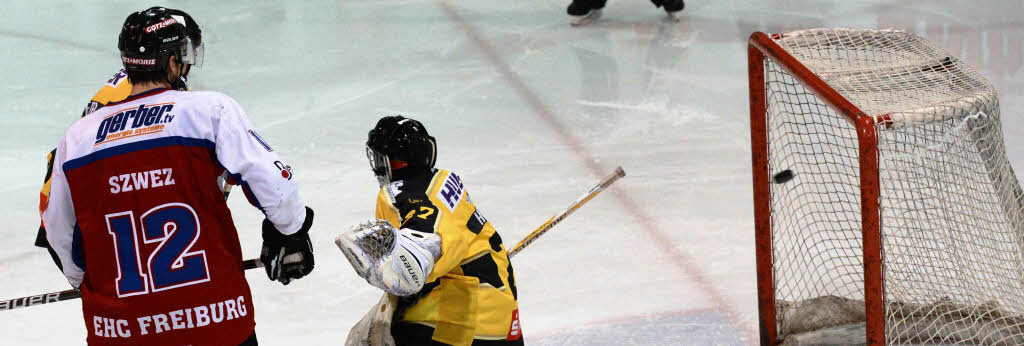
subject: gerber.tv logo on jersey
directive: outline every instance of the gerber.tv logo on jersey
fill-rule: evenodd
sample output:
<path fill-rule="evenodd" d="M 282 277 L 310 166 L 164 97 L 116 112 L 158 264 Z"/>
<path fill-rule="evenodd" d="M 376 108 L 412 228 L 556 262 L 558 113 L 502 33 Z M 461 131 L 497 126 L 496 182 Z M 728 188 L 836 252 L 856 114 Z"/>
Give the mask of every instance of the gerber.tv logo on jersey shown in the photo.
<path fill-rule="evenodd" d="M 120 139 L 160 132 L 164 129 L 165 124 L 173 120 L 174 115 L 168 113 L 173 109 L 174 103 L 148 105 L 143 104 L 135 108 L 123 109 L 103 119 L 99 126 L 94 146 Z"/>

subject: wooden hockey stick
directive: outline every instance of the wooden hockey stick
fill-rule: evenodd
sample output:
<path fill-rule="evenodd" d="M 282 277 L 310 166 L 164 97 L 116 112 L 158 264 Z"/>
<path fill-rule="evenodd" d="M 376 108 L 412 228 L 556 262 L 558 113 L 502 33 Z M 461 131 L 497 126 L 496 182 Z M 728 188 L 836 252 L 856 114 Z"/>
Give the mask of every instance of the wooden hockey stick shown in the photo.
<path fill-rule="evenodd" d="M 511 257 L 520 251 L 548 231 L 554 226 L 612 184 L 620 178 L 625 176 L 625 172 L 621 167 L 617 167 L 613 173 L 605 178 L 585 194 L 578 199 L 566 209 L 549 219 L 538 228 L 523 239 L 509 251 L 509 257 Z"/>
<path fill-rule="evenodd" d="M 67 290 L 17 298 L 3 301 L 0 301 L 0 311 L 9 310 L 69 300 L 81 298 L 81 293 L 76 289 Z M 259 259 L 251 259 L 243 261 L 243 266 L 244 270 L 259 268 L 264 267 Z"/>
<path fill-rule="evenodd" d="M 231 192 L 234 185 L 229 182 L 227 176 L 224 176 L 224 183 L 222 187 L 221 185 L 221 189 L 225 199 L 227 199 L 229 196 Z"/>
<path fill-rule="evenodd" d="M 352 329 L 346 341 L 346 346 L 353 345 L 374 345 L 393 346 L 392 341 L 389 337 L 392 318 L 398 303 L 398 296 L 385 292 L 381 299 L 371 309 Z M 620 178 L 625 176 L 625 172 L 621 167 L 617 167 L 615 171 L 600 182 L 563 211 L 549 219 L 538 228 L 523 239 L 509 252 L 508 257 L 512 257 L 564 219 L 570 214 L 604 190 Z"/>
<path fill-rule="evenodd" d="M 229 196 L 232 189 L 234 185 L 233 185 L 229 183 L 225 183 L 223 187 L 222 186 L 222 191 L 225 199 L 227 199 Z"/>

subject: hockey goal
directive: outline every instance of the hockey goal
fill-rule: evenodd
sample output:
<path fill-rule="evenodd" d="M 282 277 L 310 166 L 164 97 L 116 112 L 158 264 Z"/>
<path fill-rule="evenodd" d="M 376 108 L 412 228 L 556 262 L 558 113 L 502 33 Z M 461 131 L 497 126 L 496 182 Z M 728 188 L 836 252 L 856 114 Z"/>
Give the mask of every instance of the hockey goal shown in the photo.
<path fill-rule="evenodd" d="M 950 343 L 1024 345 L 1024 212 L 1021 188 L 1005 154 L 996 89 L 972 68 L 923 38 L 893 30 L 814 29 L 780 34 L 753 33 L 748 49 L 759 312 L 762 345 L 811 343 L 914 344 Z M 789 169 L 793 174 L 789 181 L 773 181 L 772 176 Z"/>

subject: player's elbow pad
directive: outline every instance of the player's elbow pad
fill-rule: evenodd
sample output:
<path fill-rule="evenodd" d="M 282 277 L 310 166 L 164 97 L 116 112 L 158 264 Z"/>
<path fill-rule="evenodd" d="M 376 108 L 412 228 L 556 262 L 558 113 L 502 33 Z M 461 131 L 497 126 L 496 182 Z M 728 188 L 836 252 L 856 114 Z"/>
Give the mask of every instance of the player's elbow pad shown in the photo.
<path fill-rule="evenodd" d="M 416 293 L 421 290 L 441 253 L 440 237 L 436 234 L 420 232 L 408 229 L 397 230 L 385 221 L 379 220 L 359 225 L 336 238 L 336 243 L 346 256 L 356 272 L 374 286 L 396 295 L 405 296 Z"/>

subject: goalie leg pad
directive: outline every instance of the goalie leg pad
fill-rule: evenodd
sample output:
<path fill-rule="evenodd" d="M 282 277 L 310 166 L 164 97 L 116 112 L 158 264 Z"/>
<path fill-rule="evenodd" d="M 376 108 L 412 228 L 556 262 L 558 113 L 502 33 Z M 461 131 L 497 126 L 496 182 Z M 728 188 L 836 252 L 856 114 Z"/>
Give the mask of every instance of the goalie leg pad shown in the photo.
<path fill-rule="evenodd" d="M 356 325 L 351 328 L 346 340 L 345 346 L 365 346 L 369 345 L 380 346 L 395 346 L 396 344 L 391 334 L 391 330 L 392 318 L 398 303 L 397 296 L 386 293 L 384 295 Z"/>

